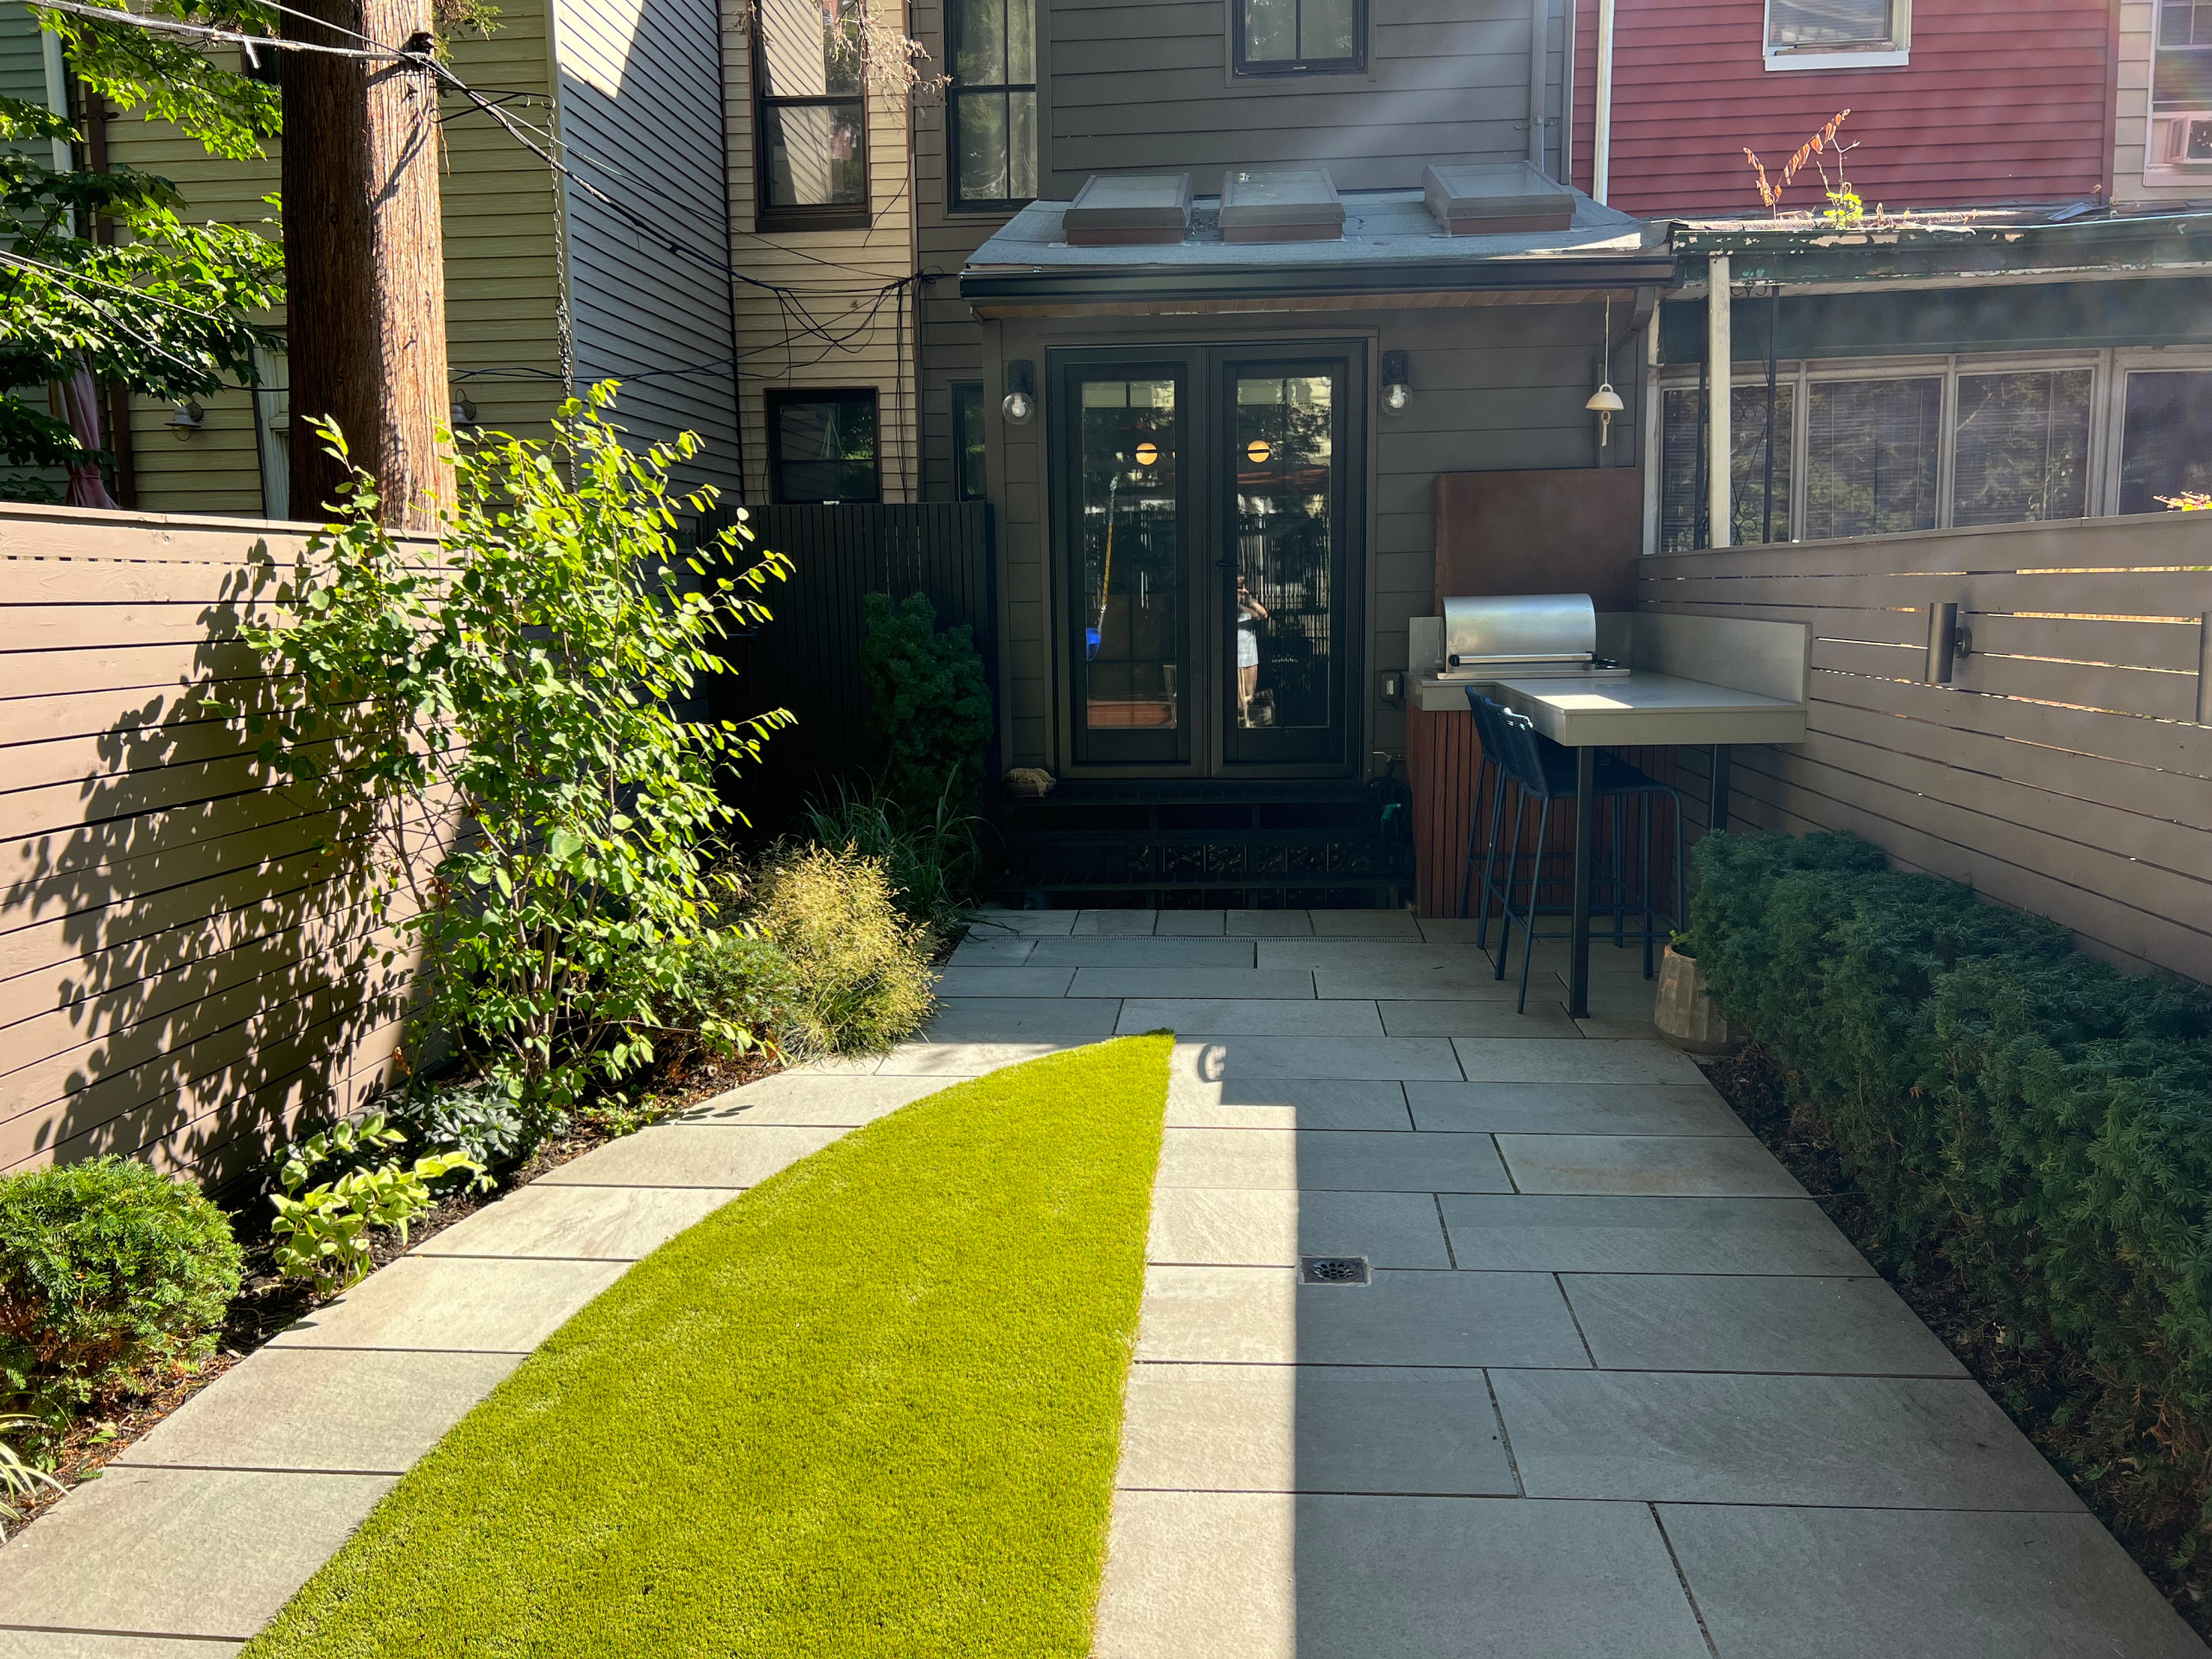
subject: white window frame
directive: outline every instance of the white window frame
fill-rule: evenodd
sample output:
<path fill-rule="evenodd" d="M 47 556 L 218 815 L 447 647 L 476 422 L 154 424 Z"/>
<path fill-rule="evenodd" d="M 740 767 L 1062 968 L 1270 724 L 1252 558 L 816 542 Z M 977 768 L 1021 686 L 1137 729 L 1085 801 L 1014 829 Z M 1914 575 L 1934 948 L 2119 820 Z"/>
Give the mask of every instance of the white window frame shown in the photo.
<path fill-rule="evenodd" d="M 1762 53 L 1765 69 L 1771 72 L 1860 69 L 1904 66 L 1910 62 L 1911 25 L 1911 0 L 1890 0 L 1891 21 L 1888 40 L 1882 44 L 1853 48 L 1828 46 L 1814 48 L 1777 47 L 1773 44 L 1772 0 L 1767 0 L 1763 10 Z"/>
<path fill-rule="evenodd" d="M 2090 369 L 2092 373 L 2084 516 L 2099 517 L 2116 509 L 2125 371 L 2128 368 L 2212 369 L 2212 348 L 2186 347 L 2065 352 L 1981 353 L 1855 359 L 1781 359 L 1777 362 L 1776 387 L 1789 386 L 1793 414 L 1789 440 L 1789 543 L 1802 542 L 1808 478 L 1808 400 L 1811 385 L 1822 382 L 1941 378 L 1936 530 L 1953 529 L 1958 381 L 1961 375 Z M 1698 365 L 1670 365 L 1656 379 L 1660 393 L 1697 390 Z M 1660 417 L 1649 423 L 1644 442 L 1645 465 L 1656 478 L 1663 464 L 1663 400 Z M 1764 389 L 1767 381 L 1764 364 L 1738 364 L 1732 370 L 1732 387 Z M 1649 547 L 1656 552 L 1664 531 L 1663 506 L 1655 506 Z M 1655 503 L 1663 503 L 1663 484 Z"/>

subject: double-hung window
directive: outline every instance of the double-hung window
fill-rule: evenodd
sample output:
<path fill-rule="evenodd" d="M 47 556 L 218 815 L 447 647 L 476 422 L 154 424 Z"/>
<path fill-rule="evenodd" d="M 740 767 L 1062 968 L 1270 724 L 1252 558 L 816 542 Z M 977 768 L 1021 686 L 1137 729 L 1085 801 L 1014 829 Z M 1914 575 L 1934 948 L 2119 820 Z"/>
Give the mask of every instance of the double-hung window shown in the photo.
<path fill-rule="evenodd" d="M 1366 0 L 1232 0 L 1235 73 L 1242 76 L 1359 73 L 1366 68 Z"/>
<path fill-rule="evenodd" d="M 949 0 L 947 13 L 951 81 L 948 90 L 952 207 L 956 210 L 1010 210 L 1038 195 L 1038 139 L 1033 0 Z"/>
<path fill-rule="evenodd" d="M 877 392 L 872 388 L 828 390 L 769 388 L 765 394 L 772 494 L 775 502 L 792 504 L 869 503 L 880 500 Z"/>
<path fill-rule="evenodd" d="M 1903 65 L 1910 60 L 1910 0 L 1766 0 L 1764 61 L 1769 70 L 1865 68 Z"/>
<path fill-rule="evenodd" d="M 826 228 L 867 224 L 868 200 L 861 0 L 757 0 L 754 47 L 756 102 L 755 140 L 759 156 L 760 219 L 791 228 Z"/>

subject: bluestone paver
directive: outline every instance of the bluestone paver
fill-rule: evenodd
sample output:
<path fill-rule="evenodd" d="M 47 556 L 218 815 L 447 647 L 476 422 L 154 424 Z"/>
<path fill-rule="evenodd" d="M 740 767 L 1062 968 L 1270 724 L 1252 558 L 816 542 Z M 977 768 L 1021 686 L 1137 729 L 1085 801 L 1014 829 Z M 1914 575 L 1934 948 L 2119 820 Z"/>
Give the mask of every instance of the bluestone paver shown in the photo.
<path fill-rule="evenodd" d="M 573 1313 L 620 1277 L 629 1263 L 603 1261 L 488 1259 L 410 1255 L 397 1260 L 273 1338 L 270 1346 L 526 1353 L 537 1347 Z"/>
<path fill-rule="evenodd" d="M 2099 1522 L 2086 1514 L 2032 1514 L 1849 1509 L 1662 1505 L 1659 1515 L 1721 1659 L 2202 1659 L 2206 1649 Z"/>
<path fill-rule="evenodd" d="M 1831 1278 L 1772 1275 L 1563 1274 L 1562 1284 L 1599 1367 L 1613 1370 L 1963 1376 L 1964 1366 L 1879 1277 Z"/>
<path fill-rule="evenodd" d="M 120 1454 L 112 1465 L 397 1475 L 404 1472 L 520 1362 L 518 1354 L 269 1347 L 249 1356 Z"/>
<path fill-rule="evenodd" d="M 1365 1191 L 1410 1193 L 1508 1192 L 1511 1189 L 1491 1141 L 1487 1136 L 1427 1137 L 1397 1132 L 1170 1128 L 1166 1132 L 1157 1180 L 1159 1187 L 1292 1189 L 1308 1193 Z"/>
<path fill-rule="evenodd" d="M 677 1123 L 833 1127 L 853 1127 L 868 1122 L 948 1086 L 942 1077 L 896 1076 L 827 1077 L 801 1073 L 781 1073 L 685 1110 L 669 1121 Z"/>
<path fill-rule="evenodd" d="M 1184 969 L 1205 968 L 1241 969 L 1274 965 L 1255 961 L 1255 945 L 1251 940 L 1236 938 L 1040 938 L 1035 941 L 1030 961 L 1041 967 L 1057 966 Z"/>
<path fill-rule="evenodd" d="M 1358 1080 L 1459 1079 L 1463 1075 L 1448 1039 L 1375 1037 L 1329 1038 L 1276 1036 L 1234 1040 L 1233 1034 L 1179 1032 L 1189 1043 L 1217 1048 L 1224 1060 L 1223 1076 L 1233 1079 L 1284 1078 Z"/>
<path fill-rule="evenodd" d="M 1651 1042 L 1596 1042 L 1578 1037 L 1546 1042 L 1460 1038 L 1452 1040 L 1467 1081 L 1583 1084 L 1591 1083 L 1701 1083 L 1704 1077 L 1687 1056 L 1662 1044 Z"/>
<path fill-rule="evenodd" d="M 1439 1200 L 1456 1262 L 1462 1268 L 1630 1273 L 1863 1274 L 1871 1271 L 1864 1258 L 1812 1201 L 1536 1196 L 1444 1196 Z"/>
<path fill-rule="evenodd" d="M 1406 1132 L 1414 1128 L 1404 1096 L 1407 1085 L 1395 1081 L 1322 1081 L 1287 1079 L 1241 1082 L 1206 1081 L 1179 1075 L 1171 1078 L 1166 1122 L 1171 1127 L 1221 1128 Z"/>
<path fill-rule="evenodd" d="M 1792 1198 L 1803 1196 L 1803 1189 L 1762 1144 L 1751 1137 L 1633 1135 L 1500 1135 L 1494 1138 L 1518 1189 L 1523 1192 L 1567 1195 L 1663 1195 L 1686 1197 Z"/>
<path fill-rule="evenodd" d="M 1313 975 L 1311 969 L 1178 969 L 1087 966 L 1073 969 L 1074 978 L 1069 995 L 1084 997 L 1313 1001 Z"/>
<path fill-rule="evenodd" d="M 1300 1255 L 1364 1255 L 1376 1266 L 1443 1268 L 1451 1265 L 1433 1197 L 1427 1193 L 1171 1188 L 1155 1190 L 1147 1258 L 1155 1262 L 1295 1266 Z"/>
<path fill-rule="evenodd" d="M 1378 1005 L 1386 1034 L 1395 1037 L 1459 1037 L 1523 1039 L 1579 1036 L 1575 1022 L 1569 1019 L 1561 1002 L 1530 1001 L 1525 1010 L 1517 1010 L 1511 1001 L 1501 999 L 1481 1001 L 1451 1000 L 1382 1000 Z"/>
<path fill-rule="evenodd" d="M 1750 1131 L 1715 1090 L 1707 1084 L 1553 1084 L 1414 1082 L 1404 1085 L 1414 1124 L 1423 1131 L 1494 1134 L 1749 1135 Z"/>
<path fill-rule="evenodd" d="M 1117 1000 L 1018 997 L 950 997 L 943 1001 L 924 1032 L 924 1041 L 954 1042 L 1035 1036 L 1102 1038 L 1114 1033 L 1122 1004 Z"/>
<path fill-rule="evenodd" d="M 646 1186 L 632 1185 L 587 1185 L 541 1182 L 531 1184 L 480 1210 L 428 1239 L 416 1253 L 424 1257 L 461 1256 L 635 1261 L 708 1216 L 735 1196 L 728 1188 Z"/>
<path fill-rule="evenodd" d="M 1707 1503 L 2071 1512 L 2081 1507 L 2071 1490 L 1974 1382 L 1882 1377 L 1500 1370 L 1491 1375 L 1498 1405 L 1525 1488 L 1531 1496 Z"/>
<path fill-rule="evenodd" d="M 661 1123 L 606 1144 L 538 1178 L 538 1184 L 603 1186 L 707 1187 L 735 1190 L 753 1186 L 839 1137 L 846 1131 L 836 1127 L 740 1124 Z"/>
<path fill-rule="evenodd" d="M 1001 997 L 1058 998 L 1066 996 L 1076 969 L 1032 970 L 1021 966 L 982 965 L 955 960 L 938 976 L 934 988 L 940 998 Z"/>
<path fill-rule="evenodd" d="M 241 1639 L 251 1637 L 342 1543 L 395 1480 L 389 1475 L 262 1472 L 118 1465 L 70 1496 L 10 1541 L 0 1559 L 0 1628 Z"/>
<path fill-rule="evenodd" d="M 1130 1489 L 1511 1496 L 1517 1490 L 1483 1372 L 1478 1370 L 1271 1364 L 1229 1365 L 1147 1363 L 1133 1368 L 1127 1391 L 1120 1485 Z"/>
<path fill-rule="evenodd" d="M 1147 1273 L 1137 1352 L 1143 1360 L 1193 1363 L 1322 1365 L 1588 1367 L 1588 1356 L 1554 1276 L 1541 1274 L 1473 1274 L 1377 1269 L 1370 1286 L 1302 1285 L 1293 1268 L 1155 1266 Z"/>
<path fill-rule="evenodd" d="M 1465 1659 L 1471 1652 L 1560 1659 L 1708 1659 L 1708 1652 L 1649 1509 L 1641 1505 L 1532 1503 L 1523 1499 L 1128 1491 L 1116 1492 L 1093 1654 L 1098 1659 L 1300 1659 L 1369 1655 L 1392 1659 Z"/>
<path fill-rule="evenodd" d="M 1318 1001 L 1309 996 L 1297 1001 L 1239 998 L 1173 999 L 1158 997 L 1134 998 L 1122 1003 L 1118 1031 L 1123 1035 L 1162 1029 L 1225 1036 L 1382 1037 L 1386 1034 L 1373 1001 Z"/>

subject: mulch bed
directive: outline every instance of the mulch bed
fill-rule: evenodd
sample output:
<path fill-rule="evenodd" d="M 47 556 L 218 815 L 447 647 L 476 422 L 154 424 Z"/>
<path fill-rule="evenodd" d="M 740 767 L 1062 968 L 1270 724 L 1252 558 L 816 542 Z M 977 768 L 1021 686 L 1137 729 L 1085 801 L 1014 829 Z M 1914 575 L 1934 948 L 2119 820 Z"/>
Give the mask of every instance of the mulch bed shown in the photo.
<path fill-rule="evenodd" d="M 1993 1310 L 1940 1251 L 1923 1249 L 1902 1265 L 1880 1236 L 1872 1204 L 1847 1175 L 1834 1141 L 1815 1113 L 1789 1103 L 1781 1069 L 1770 1053 L 1754 1043 L 1732 1056 L 1698 1063 L 1726 1100 L 1851 1240 L 2053 1465 L 2197 1634 L 2212 1639 L 2212 1551 L 2176 1566 L 2194 1528 L 2195 1516 L 2142 1513 L 2126 1468 L 2084 1467 L 2089 1450 L 2067 1421 L 2087 1384 L 2072 1354 L 2049 1346 L 2021 1347 Z"/>
<path fill-rule="evenodd" d="M 215 1355 L 189 1375 L 177 1375 L 150 1393 L 116 1397 L 87 1410 L 73 1427 L 57 1452 L 52 1471 L 66 1489 L 99 1477 L 105 1465 L 225 1371 L 311 1311 L 321 1300 L 305 1282 L 281 1275 L 275 1268 L 266 1199 L 257 1195 L 232 1217 L 245 1252 L 245 1282 L 229 1310 Z M 372 1249 L 378 1268 L 511 1191 L 644 1124 L 638 1118 L 623 1124 L 585 1109 L 575 1115 L 568 1134 L 543 1144 L 524 1163 L 502 1173 L 490 1192 L 458 1191 L 413 1224 L 404 1245 L 395 1232 L 379 1235 Z M 655 1121 L 781 1070 L 780 1063 L 755 1051 L 729 1062 L 696 1068 L 676 1077 L 664 1077 L 651 1092 L 652 1110 L 645 1121 Z M 15 1503 L 28 1525 L 65 1495 L 43 1487 L 35 1497 Z"/>

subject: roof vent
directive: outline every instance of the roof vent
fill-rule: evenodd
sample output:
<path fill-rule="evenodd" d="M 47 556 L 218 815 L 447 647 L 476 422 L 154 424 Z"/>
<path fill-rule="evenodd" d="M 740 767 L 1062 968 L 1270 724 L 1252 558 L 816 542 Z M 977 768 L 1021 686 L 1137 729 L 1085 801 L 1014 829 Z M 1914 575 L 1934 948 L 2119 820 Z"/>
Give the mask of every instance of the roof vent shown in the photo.
<path fill-rule="evenodd" d="M 1232 170 L 1224 175 L 1220 200 L 1220 221 L 1224 243 L 1263 243 L 1341 239 L 1346 214 L 1326 168 L 1259 170 Z"/>
<path fill-rule="evenodd" d="M 1188 231 L 1193 189 L 1189 174 L 1173 175 L 1094 175 L 1088 180 L 1063 214 L 1063 230 L 1068 245 L 1084 246 L 1180 244 Z"/>
<path fill-rule="evenodd" d="M 1457 236 L 1565 230 L 1572 224 L 1575 205 L 1574 193 L 1524 161 L 1502 165 L 1428 166 L 1423 172 L 1423 186 L 1427 210 L 1449 235 Z"/>

